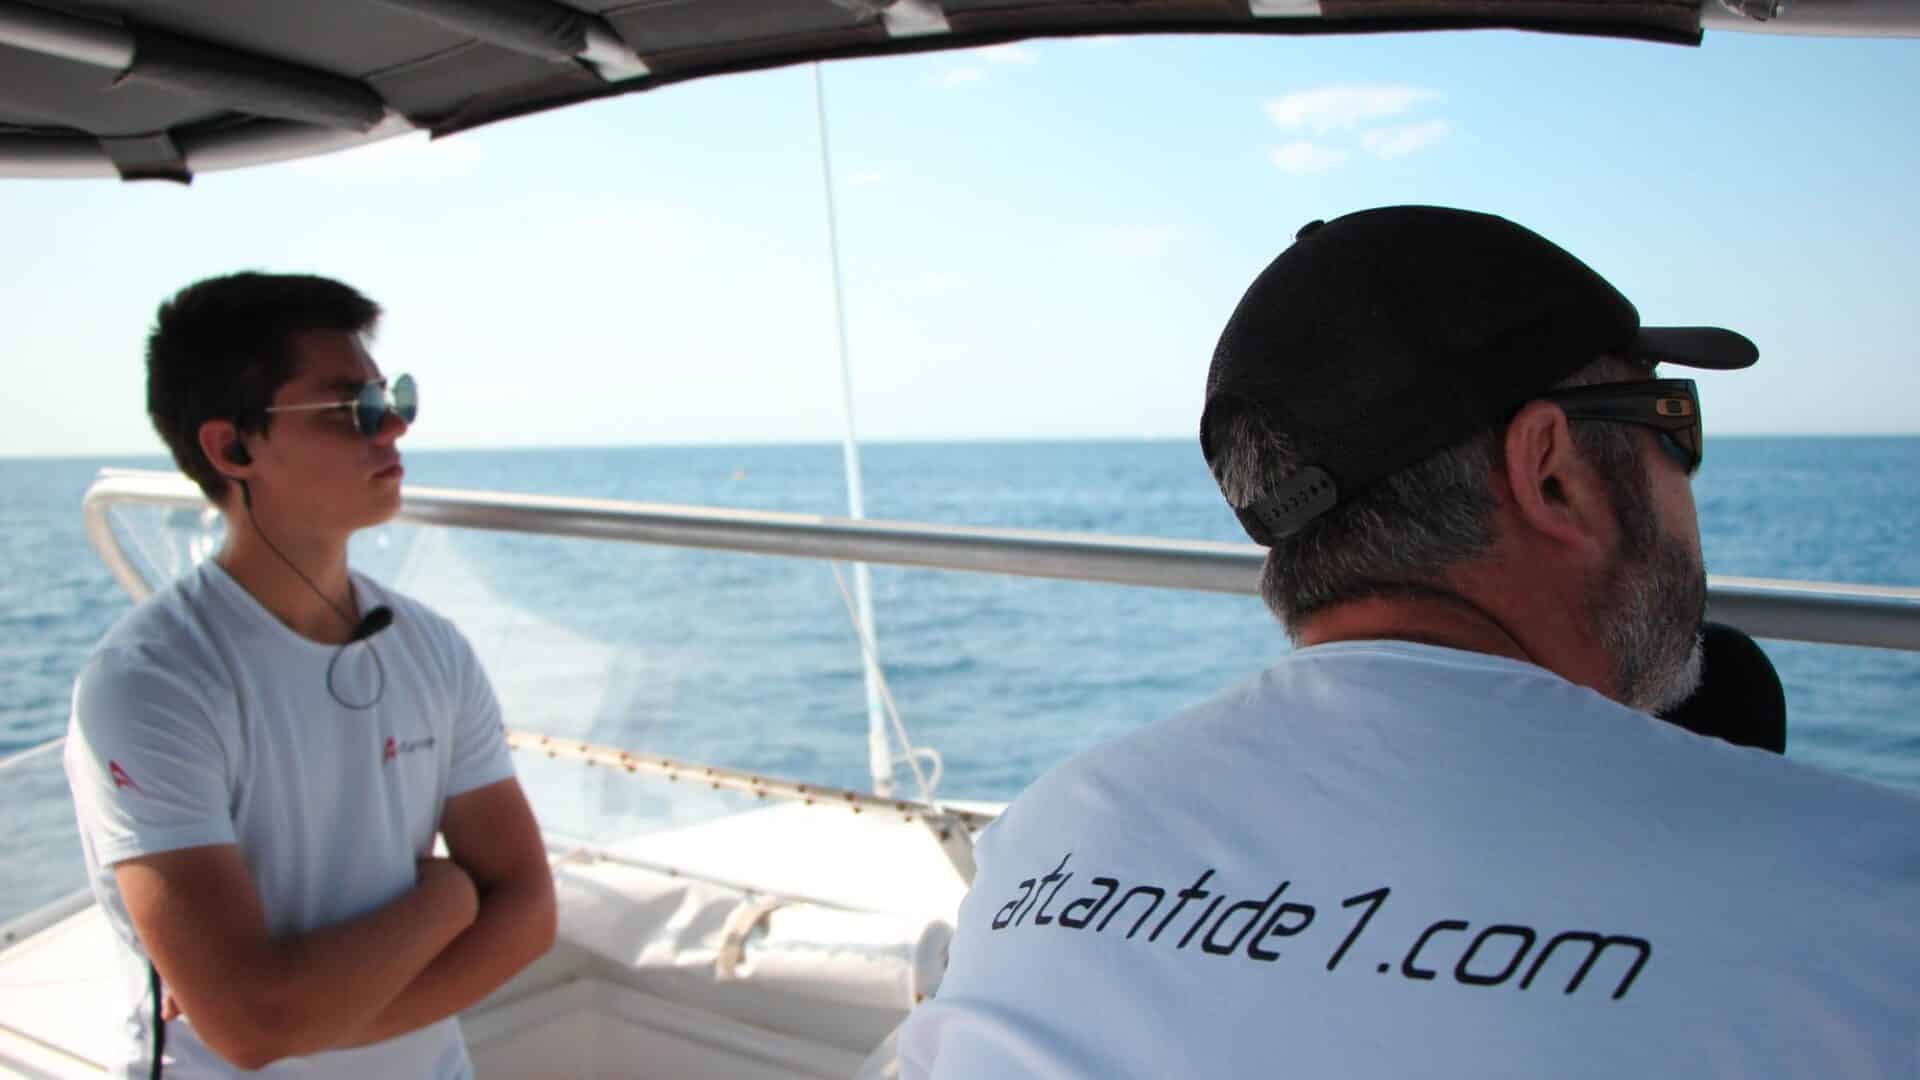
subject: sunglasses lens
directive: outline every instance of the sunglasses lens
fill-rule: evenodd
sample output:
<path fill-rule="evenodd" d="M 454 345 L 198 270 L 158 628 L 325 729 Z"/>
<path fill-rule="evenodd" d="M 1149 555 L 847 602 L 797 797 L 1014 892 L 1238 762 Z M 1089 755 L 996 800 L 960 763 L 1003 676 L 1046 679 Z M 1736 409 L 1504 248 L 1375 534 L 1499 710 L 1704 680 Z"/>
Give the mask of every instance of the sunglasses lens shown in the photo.
<path fill-rule="evenodd" d="M 1658 431 L 1659 443 L 1663 451 L 1685 471 L 1690 474 L 1697 470 L 1701 461 L 1698 440 L 1698 428 L 1691 428 L 1680 432 Z"/>
<path fill-rule="evenodd" d="M 367 384 L 361 388 L 356 396 L 353 408 L 355 427 L 361 435 L 371 437 L 379 430 L 388 409 L 387 395 L 384 388 L 375 384 Z"/>
<path fill-rule="evenodd" d="M 401 375 L 388 387 L 370 383 L 362 387 L 356 396 L 353 406 L 356 428 L 362 436 L 371 437 L 378 432 L 389 412 L 395 413 L 403 422 L 411 423 L 418 414 L 418 401 L 415 380 L 409 375 Z"/>
<path fill-rule="evenodd" d="M 412 423 L 418 415 L 418 394 L 416 380 L 409 374 L 403 374 L 393 382 L 390 392 L 393 410 L 404 422 Z"/>
<path fill-rule="evenodd" d="M 1697 390 L 1692 380 L 1686 380 L 1689 403 L 1688 413 L 1693 423 L 1674 433 L 1675 442 L 1689 455 L 1687 470 L 1690 475 L 1699 468 L 1704 456 L 1704 427 L 1699 405 Z"/>

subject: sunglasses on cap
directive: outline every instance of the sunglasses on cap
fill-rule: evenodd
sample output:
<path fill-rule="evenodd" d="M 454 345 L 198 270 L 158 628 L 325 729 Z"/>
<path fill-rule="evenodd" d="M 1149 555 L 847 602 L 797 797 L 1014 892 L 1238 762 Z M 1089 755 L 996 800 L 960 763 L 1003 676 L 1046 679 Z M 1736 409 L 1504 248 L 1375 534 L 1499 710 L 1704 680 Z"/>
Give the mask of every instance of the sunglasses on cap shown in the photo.
<path fill-rule="evenodd" d="M 370 438 L 378 432 L 390 413 L 410 425 L 418 414 L 418 395 L 416 382 L 410 374 L 402 374 L 390 383 L 372 382 L 362 385 L 353 398 L 341 401 L 266 407 L 265 413 L 302 412 L 341 409 L 350 410 L 356 430 L 362 435 Z"/>
<path fill-rule="evenodd" d="M 1703 431 L 1696 383 L 1690 379 L 1658 379 L 1585 386 L 1543 395 L 1538 399 L 1557 404 L 1569 419 L 1584 419 L 1633 424 L 1653 429 L 1663 450 L 1690 475 L 1697 470 L 1703 458 Z"/>

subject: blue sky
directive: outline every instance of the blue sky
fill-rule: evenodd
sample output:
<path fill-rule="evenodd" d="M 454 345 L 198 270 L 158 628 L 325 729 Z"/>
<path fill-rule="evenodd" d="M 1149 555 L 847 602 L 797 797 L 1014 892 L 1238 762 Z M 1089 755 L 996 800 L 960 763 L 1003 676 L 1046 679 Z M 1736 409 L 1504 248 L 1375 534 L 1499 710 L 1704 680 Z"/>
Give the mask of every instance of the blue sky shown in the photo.
<path fill-rule="evenodd" d="M 1915 176 L 1920 174 L 1920 126 L 1905 120 L 1920 89 L 1920 43 L 1713 34 L 1700 49 L 1496 31 L 1388 37 L 1094 39 L 834 64 L 824 69 L 858 429 L 863 439 L 1191 437 L 1213 340 L 1247 284 L 1304 221 L 1389 202 L 1434 202 L 1502 213 L 1560 242 L 1618 284 L 1650 323 L 1719 323 L 1748 333 L 1763 350 L 1760 368 L 1701 380 L 1709 433 L 1920 433 Z M 191 187 L 94 181 L 5 182 L 0 345 L 22 409 L 0 431 L 0 455 L 156 453 L 142 410 L 141 342 L 158 300 L 194 278 L 241 268 L 313 271 L 355 282 L 390 311 L 375 350 L 389 372 L 414 371 L 425 400 L 413 447 L 835 441 L 843 428 L 812 69 L 801 67 L 693 83 L 501 124 L 432 143 L 419 136 L 299 164 L 200 177 Z"/>

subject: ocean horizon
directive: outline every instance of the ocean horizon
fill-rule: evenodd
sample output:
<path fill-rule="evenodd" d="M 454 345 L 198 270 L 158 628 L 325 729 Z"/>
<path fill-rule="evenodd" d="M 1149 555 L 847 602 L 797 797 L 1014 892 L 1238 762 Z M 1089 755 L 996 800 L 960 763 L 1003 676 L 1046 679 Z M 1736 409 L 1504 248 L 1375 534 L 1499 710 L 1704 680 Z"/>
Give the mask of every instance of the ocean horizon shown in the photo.
<path fill-rule="evenodd" d="M 800 438 L 756 441 L 623 442 L 619 443 L 549 443 L 518 445 L 416 445 L 410 440 L 401 447 L 406 454 L 461 454 L 534 453 L 576 451 L 631 451 L 693 449 L 840 449 L 843 440 L 835 438 Z M 1146 436 L 1095 435 L 1069 436 L 860 437 L 859 447 L 966 445 L 981 444 L 1023 445 L 1187 443 L 1198 453 L 1197 436 L 1188 433 Z M 115 466 L 135 461 L 171 469 L 171 460 L 163 449 L 90 452 L 50 451 L 0 451 L 0 462 L 97 462 Z M 1920 440 L 1920 432 L 1714 432 L 1709 433 L 1709 446 L 1725 441 L 1791 441 Z"/>

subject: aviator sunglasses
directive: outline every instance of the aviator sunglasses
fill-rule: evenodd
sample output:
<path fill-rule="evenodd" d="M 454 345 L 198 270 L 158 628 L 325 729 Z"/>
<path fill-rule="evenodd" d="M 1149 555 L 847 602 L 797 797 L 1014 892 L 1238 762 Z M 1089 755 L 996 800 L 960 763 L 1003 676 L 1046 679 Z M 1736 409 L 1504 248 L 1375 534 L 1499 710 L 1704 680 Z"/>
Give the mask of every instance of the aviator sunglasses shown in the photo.
<path fill-rule="evenodd" d="M 1690 475 L 1699 468 L 1703 455 L 1703 430 L 1695 381 L 1690 379 L 1659 379 L 1585 386 L 1543 395 L 1538 399 L 1557 404 L 1569 419 L 1584 419 L 1634 424 L 1653 429 L 1664 452 Z"/>
<path fill-rule="evenodd" d="M 265 413 L 302 412 L 341 409 L 350 410 L 356 430 L 363 436 L 371 438 L 379 431 L 389 413 L 396 415 L 404 422 L 411 424 L 418 414 L 418 395 L 416 382 L 410 374 L 401 374 L 390 383 L 372 382 L 362 385 L 353 398 L 341 401 L 266 407 Z"/>

